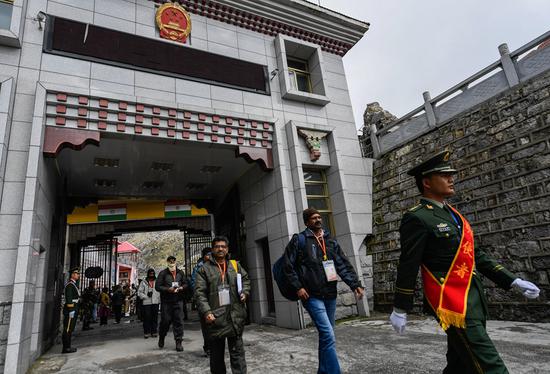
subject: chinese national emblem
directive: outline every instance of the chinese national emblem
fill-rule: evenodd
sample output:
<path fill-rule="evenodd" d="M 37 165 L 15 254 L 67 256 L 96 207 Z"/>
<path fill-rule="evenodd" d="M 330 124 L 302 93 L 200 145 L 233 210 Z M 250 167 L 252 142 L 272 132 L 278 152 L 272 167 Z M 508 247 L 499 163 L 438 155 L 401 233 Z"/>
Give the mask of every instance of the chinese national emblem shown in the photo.
<path fill-rule="evenodd" d="M 191 31 L 191 21 L 189 15 L 183 7 L 178 4 L 172 3 L 165 3 L 159 7 L 156 13 L 156 21 L 161 37 L 170 40 L 185 43 L 185 42 Z"/>

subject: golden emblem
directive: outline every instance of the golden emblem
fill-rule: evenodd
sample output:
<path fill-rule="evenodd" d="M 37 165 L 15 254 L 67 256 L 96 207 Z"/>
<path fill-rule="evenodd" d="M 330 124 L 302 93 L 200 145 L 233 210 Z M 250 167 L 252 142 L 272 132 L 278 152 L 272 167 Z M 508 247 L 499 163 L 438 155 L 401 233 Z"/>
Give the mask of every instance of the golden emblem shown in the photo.
<path fill-rule="evenodd" d="M 471 242 L 468 242 L 464 244 L 463 251 L 465 254 L 472 258 L 473 256 L 473 246 Z"/>
<path fill-rule="evenodd" d="M 453 271 L 462 279 L 468 273 L 469 269 L 465 263 L 461 264 L 463 265 L 457 266 L 457 270 Z"/>
<path fill-rule="evenodd" d="M 450 152 L 447 151 L 444 156 L 443 159 L 443 161 L 447 162 L 449 160 L 450 156 Z"/>
<path fill-rule="evenodd" d="M 191 32 L 191 20 L 189 15 L 185 9 L 181 5 L 174 3 L 165 3 L 159 7 L 156 13 L 156 22 L 159 29 L 160 36 L 163 38 L 179 42 L 184 43 Z"/>

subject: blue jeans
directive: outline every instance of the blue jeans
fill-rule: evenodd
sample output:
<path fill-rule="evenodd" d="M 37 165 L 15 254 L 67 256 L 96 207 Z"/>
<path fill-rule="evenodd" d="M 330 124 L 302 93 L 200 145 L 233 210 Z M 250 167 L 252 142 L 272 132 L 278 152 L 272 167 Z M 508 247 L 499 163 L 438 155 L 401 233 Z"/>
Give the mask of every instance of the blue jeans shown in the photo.
<path fill-rule="evenodd" d="M 319 299 L 311 297 L 306 301 L 302 303 L 308 312 L 316 326 L 319 334 L 319 345 L 318 349 L 319 363 L 318 374 L 340 374 L 340 369 L 335 344 L 335 338 L 334 329 L 335 321 L 336 299 Z"/>

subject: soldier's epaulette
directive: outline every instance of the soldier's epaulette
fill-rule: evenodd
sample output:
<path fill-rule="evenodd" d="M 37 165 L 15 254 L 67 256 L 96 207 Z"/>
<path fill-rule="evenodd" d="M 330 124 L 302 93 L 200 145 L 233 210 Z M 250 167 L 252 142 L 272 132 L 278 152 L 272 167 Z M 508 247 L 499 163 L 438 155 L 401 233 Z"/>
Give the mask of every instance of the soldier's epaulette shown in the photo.
<path fill-rule="evenodd" d="M 417 210 L 423 206 L 422 204 L 418 204 L 414 206 L 407 211 L 413 212 Z"/>

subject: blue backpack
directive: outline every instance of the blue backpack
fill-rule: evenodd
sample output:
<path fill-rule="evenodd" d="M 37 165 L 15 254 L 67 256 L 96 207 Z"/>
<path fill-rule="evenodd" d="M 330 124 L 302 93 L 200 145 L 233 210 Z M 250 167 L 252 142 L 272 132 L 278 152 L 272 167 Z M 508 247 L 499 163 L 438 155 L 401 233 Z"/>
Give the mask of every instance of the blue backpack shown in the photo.
<path fill-rule="evenodd" d="M 284 265 L 284 258 L 287 252 L 285 247 L 285 251 L 281 257 L 277 260 L 273 266 L 273 276 L 277 285 L 282 296 L 291 301 L 297 301 L 298 297 L 294 288 L 290 283 L 289 279 L 286 276 L 283 269 Z M 300 250 L 304 250 L 306 245 L 305 235 L 301 234 L 294 234 L 298 236 L 298 247 Z"/>

